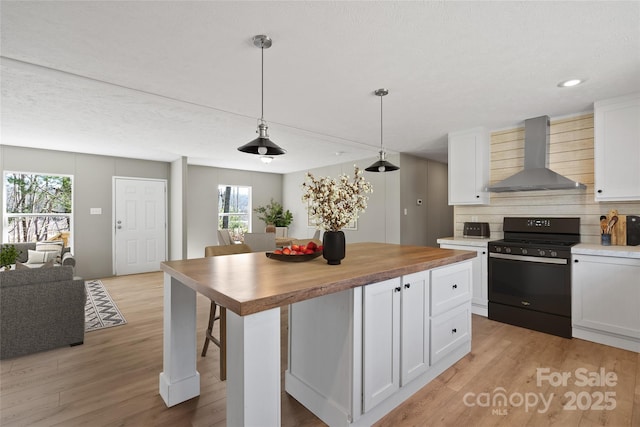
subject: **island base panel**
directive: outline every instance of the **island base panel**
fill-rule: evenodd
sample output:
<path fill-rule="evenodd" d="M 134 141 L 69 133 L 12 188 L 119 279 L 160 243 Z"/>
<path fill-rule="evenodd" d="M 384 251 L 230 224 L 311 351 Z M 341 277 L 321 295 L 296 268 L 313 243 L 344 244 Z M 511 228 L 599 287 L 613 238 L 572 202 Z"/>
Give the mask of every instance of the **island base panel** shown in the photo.
<path fill-rule="evenodd" d="M 159 392 L 168 408 L 197 396 L 200 394 L 200 376 L 196 369 L 196 292 L 165 272 L 164 277 L 164 315 L 163 370 L 159 378 Z"/>
<path fill-rule="evenodd" d="M 159 392 L 167 407 L 173 406 L 200 395 L 200 376 L 198 372 L 193 376 L 171 383 L 163 371 L 159 377 Z"/>
<path fill-rule="evenodd" d="M 285 376 L 286 392 L 294 398 L 324 422 L 332 426 L 352 427 L 363 426 L 370 426 L 381 419 L 464 357 L 471 351 L 471 341 L 467 342 L 456 349 L 432 366 L 424 373 L 401 388 L 394 394 L 367 412 L 354 416 L 344 411 L 343 407 L 331 401 L 317 392 L 312 385 L 308 384 L 286 371 Z"/>
<path fill-rule="evenodd" d="M 241 317 L 227 309 L 227 426 L 279 426 L 281 422 L 281 381 L 280 340 L 281 320 L 280 307 Z"/>

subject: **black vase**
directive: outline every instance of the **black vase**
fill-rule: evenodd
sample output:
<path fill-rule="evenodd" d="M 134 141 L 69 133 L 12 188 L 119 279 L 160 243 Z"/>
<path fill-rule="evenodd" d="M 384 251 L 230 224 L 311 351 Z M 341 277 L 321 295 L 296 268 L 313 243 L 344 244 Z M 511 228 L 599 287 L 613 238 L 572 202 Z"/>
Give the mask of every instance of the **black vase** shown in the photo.
<path fill-rule="evenodd" d="M 325 231 L 323 235 L 323 258 L 326 259 L 329 265 L 339 265 L 345 256 L 345 236 L 343 231 Z"/>

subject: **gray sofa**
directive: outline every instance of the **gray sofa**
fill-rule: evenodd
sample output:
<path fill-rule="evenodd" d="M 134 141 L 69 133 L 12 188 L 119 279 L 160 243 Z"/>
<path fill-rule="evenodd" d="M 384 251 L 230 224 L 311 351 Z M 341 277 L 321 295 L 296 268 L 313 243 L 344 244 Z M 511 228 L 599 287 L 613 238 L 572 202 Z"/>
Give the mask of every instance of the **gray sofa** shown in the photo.
<path fill-rule="evenodd" d="M 28 250 L 36 250 L 36 242 L 27 242 L 25 243 L 3 243 L 2 247 L 9 245 L 13 245 L 17 249 L 20 254 L 17 261 L 23 264 L 27 262 L 28 258 Z M 75 267 L 76 263 L 74 256 L 70 252 L 70 247 L 63 247 L 62 251 L 61 260 L 61 264 L 67 266 Z M 25 264 L 29 266 L 39 267 L 41 265 L 35 264 Z"/>
<path fill-rule="evenodd" d="M 84 340 L 85 326 L 84 311 L 86 296 L 84 280 L 73 276 L 73 266 L 63 266 L 4 271 L 0 273 L 0 360 L 69 345 L 82 344 Z"/>

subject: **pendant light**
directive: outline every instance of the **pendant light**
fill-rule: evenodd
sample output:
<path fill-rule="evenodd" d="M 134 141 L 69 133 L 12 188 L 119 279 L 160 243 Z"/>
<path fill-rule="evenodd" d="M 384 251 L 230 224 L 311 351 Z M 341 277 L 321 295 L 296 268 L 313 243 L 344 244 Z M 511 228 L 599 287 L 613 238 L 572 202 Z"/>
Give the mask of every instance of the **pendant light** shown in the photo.
<path fill-rule="evenodd" d="M 262 156 L 272 156 L 285 154 L 286 150 L 283 149 L 270 140 L 267 132 L 268 128 L 263 116 L 264 106 L 264 49 L 268 49 L 272 45 L 272 41 L 267 35 L 256 35 L 253 39 L 253 44 L 257 47 L 261 49 L 262 59 L 262 64 L 261 75 L 262 79 L 261 84 L 262 89 L 261 96 L 262 101 L 261 108 L 261 116 L 258 122 L 258 128 L 256 132 L 260 135 L 255 139 L 237 149 L 240 151 L 251 154 L 256 154 Z"/>
<path fill-rule="evenodd" d="M 380 139 L 380 143 L 379 160 L 374 163 L 370 166 L 365 169 L 365 171 L 374 172 L 388 172 L 398 170 L 400 168 L 396 166 L 389 162 L 385 158 L 386 154 L 383 148 L 383 118 L 382 97 L 387 95 L 390 92 L 386 89 L 382 88 L 378 89 L 374 92 L 375 95 L 380 97 L 381 107 Z"/>

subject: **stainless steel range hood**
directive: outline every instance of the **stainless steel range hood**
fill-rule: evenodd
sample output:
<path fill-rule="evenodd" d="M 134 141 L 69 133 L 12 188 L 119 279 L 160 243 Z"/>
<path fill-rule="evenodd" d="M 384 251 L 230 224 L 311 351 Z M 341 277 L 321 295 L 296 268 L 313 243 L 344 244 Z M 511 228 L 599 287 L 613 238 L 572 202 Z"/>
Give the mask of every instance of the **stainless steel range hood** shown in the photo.
<path fill-rule="evenodd" d="M 542 116 L 525 120 L 524 170 L 486 188 L 490 192 L 505 192 L 566 189 L 585 189 L 586 185 L 569 179 L 547 168 L 547 153 L 549 145 L 550 131 L 550 120 L 548 116 Z"/>

